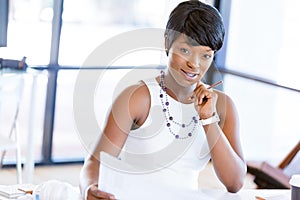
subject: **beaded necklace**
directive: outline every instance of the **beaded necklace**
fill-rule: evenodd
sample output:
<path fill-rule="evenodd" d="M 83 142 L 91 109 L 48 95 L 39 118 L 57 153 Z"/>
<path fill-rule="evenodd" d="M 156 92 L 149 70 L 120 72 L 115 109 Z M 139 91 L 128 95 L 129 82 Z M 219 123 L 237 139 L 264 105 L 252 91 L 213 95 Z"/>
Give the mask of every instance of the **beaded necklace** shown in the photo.
<path fill-rule="evenodd" d="M 186 139 L 192 136 L 195 129 L 198 124 L 198 116 L 193 116 L 191 120 L 187 123 L 181 123 L 175 120 L 170 112 L 169 107 L 170 107 L 170 103 L 168 99 L 167 88 L 165 85 L 164 80 L 164 75 L 165 77 L 164 71 L 161 71 L 160 78 L 160 84 L 159 84 L 161 88 L 160 90 L 160 94 L 159 96 L 161 101 L 162 109 L 166 121 L 166 125 L 170 133 L 171 134 L 177 139 Z M 175 133 L 172 129 L 173 126 L 178 126 L 183 129 L 186 129 L 186 134 L 183 134 Z"/>

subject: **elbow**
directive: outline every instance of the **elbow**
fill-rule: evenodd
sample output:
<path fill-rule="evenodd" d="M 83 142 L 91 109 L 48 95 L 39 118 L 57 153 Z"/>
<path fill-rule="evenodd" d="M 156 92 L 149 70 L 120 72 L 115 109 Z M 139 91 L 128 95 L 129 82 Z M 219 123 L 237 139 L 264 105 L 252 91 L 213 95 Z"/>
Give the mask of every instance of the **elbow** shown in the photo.
<path fill-rule="evenodd" d="M 227 191 L 231 193 L 237 193 L 243 186 L 243 184 L 237 184 L 230 186 L 226 187 Z"/>
<path fill-rule="evenodd" d="M 226 185 L 226 188 L 228 192 L 232 193 L 236 193 L 243 187 L 244 183 L 244 177 L 242 177 L 232 180 L 231 184 Z"/>
<path fill-rule="evenodd" d="M 227 191 L 231 193 L 236 193 L 240 190 L 241 190 L 244 184 L 245 179 L 247 172 L 247 167 L 245 163 L 244 163 L 243 167 L 240 171 L 239 169 L 239 173 L 236 174 L 236 176 L 231 176 L 230 181 L 227 182 L 226 187 Z"/>

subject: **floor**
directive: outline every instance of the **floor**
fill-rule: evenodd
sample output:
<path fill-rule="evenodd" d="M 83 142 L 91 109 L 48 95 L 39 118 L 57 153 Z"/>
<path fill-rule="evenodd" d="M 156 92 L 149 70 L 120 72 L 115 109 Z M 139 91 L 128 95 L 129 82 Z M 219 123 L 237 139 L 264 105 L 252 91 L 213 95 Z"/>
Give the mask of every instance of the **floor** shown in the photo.
<path fill-rule="evenodd" d="M 69 164 L 67 165 L 45 166 L 40 166 L 36 167 L 33 180 L 33 184 L 39 184 L 49 180 L 57 180 L 69 183 L 74 186 L 78 186 L 79 182 L 79 174 L 82 164 Z M 209 163 L 205 169 L 200 173 L 199 178 L 199 186 L 202 188 L 224 188 L 220 182 L 217 178 L 214 172 L 210 163 Z M 17 183 L 16 172 L 15 168 L 2 168 L 0 171 L 0 185 L 11 185 Z M 244 188 L 254 188 L 256 187 L 252 179 L 252 175 L 247 175 L 245 181 Z"/>

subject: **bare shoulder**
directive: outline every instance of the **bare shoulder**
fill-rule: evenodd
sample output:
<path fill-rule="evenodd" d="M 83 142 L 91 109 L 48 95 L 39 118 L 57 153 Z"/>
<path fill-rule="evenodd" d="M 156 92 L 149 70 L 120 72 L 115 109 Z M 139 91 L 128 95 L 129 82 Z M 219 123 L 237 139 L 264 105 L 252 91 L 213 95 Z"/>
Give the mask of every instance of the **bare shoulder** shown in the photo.
<path fill-rule="evenodd" d="M 133 85 L 131 85 L 124 89 L 121 93 L 118 98 L 122 98 L 121 99 L 125 97 L 127 100 L 134 101 L 132 102 L 138 104 L 143 103 L 141 104 L 146 103 L 150 100 L 150 94 L 148 88 L 144 82 L 141 81 Z"/>
<path fill-rule="evenodd" d="M 219 90 L 214 90 L 214 91 L 218 96 L 218 105 L 222 105 L 223 106 L 227 105 L 228 106 L 235 106 L 234 102 L 230 96 L 223 92 Z"/>
<path fill-rule="evenodd" d="M 127 87 L 118 95 L 113 104 L 108 116 L 103 132 L 101 139 L 97 146 L 96 152 L 104 151 L 116 156 L 120 153 L 120 151 L 125 143 L 129 132 L 133 129 L 137 128 L 143 124 L 148 115 L 149 110 L 150 100 L 149 94 L 146 86 L 142 83 L 138 83 Z"/>
<path fill-rule="evenodd" d="M 139 82 L 137 83 L 129 86 L 123 90 L 117 98 L 114 104 L 113 105 L 113 109 L 117 111 L 115 112 L 120 112 L 120 110 L 122 110 L 126 109 L 126 112 L 130 114 L 130 118 L 136 123 L 138 122 L 140 123 L 144 121 L 148 115 L 148 114 L 150 107 L 151 101 L 150 94 L 148 88 L 144 82 Z"/>

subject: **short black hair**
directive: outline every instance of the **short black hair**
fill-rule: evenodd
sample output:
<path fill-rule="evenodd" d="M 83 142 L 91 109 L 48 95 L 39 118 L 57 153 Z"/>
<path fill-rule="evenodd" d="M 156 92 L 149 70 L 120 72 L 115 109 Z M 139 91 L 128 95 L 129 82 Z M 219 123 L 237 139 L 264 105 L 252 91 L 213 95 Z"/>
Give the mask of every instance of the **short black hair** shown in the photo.
<path fill-rule="evenodd" d="M 166 44 L 166 49 L 169 49 L 176 38 L 181 34 L 185 34 L 189 38 L 190 38 L 189 42 L 194 46 L 202 45 L 205 46 L 209 46 L 212 50 L 217 51 L 222 47 L 225 34 L 225 30 L 222 17 L 217 9 L 210 5 L 201 2 L 197 0 L 192 0 L 180 3 L 170 14 L 169 19 L 166 26 L 165 35 L 167 39 Z"/>

